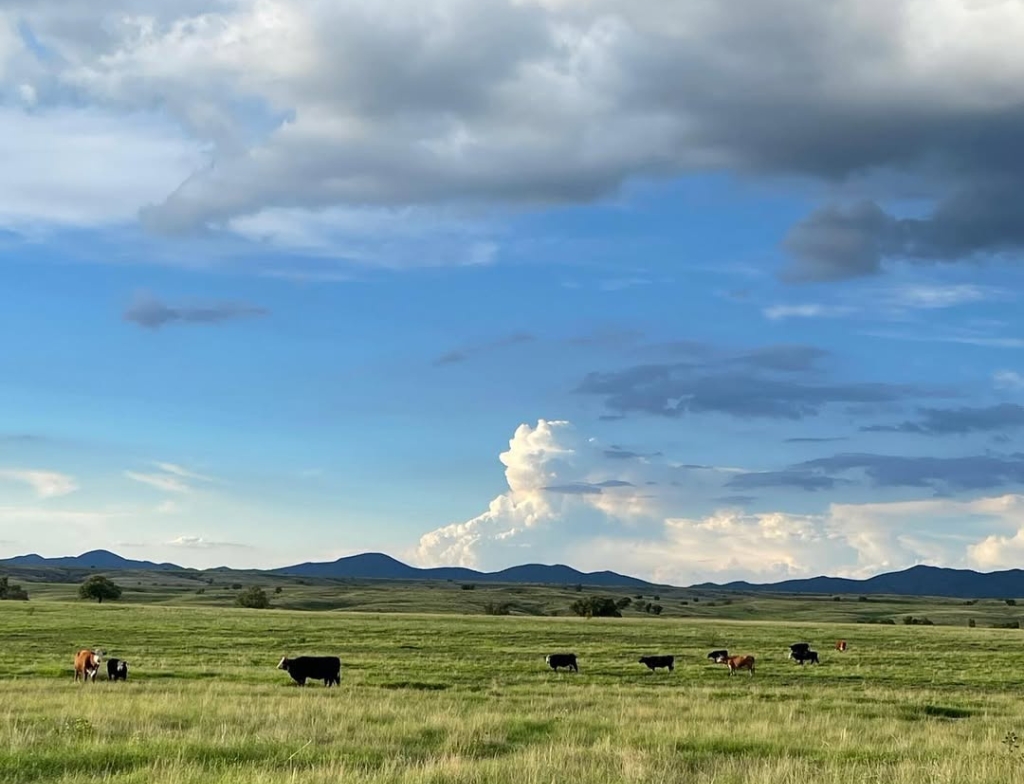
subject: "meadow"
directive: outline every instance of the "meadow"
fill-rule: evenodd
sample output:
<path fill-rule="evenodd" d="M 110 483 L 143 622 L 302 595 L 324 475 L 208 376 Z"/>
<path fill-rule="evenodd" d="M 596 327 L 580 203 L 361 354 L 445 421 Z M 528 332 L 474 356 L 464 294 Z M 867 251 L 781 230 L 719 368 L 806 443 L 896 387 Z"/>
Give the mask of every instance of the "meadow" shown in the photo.
<path fill-rule="evenodd" d="M 1019 782 L 1024 774 L 1024 757 L 1013 734 L 1024 736 L 1021 631 L 947 626 L 885 626 L 806 619 L 807 605 L 798 604 L 800 620 L 743 620 L 685 617 L 603 619 L 290 610 L 252 610 L 178 603 L 91 603 L 65 601 L 57 590 L 39 600 L 0 603 L 0 782 L 278 783 L 291 782 L 462 782 L 685 782 L 690 783 L 849 782 Z M 275 666 L 282 654 L 338 654 L 344 663 L 341 688 L 297 687 Z M 73 684 L 71 660 L 78 647 L 99 647 L 132 663 L 128 683 Z M 732 675 L 704 657 L 717 646 L 758 656 L 757 675 Z M 821 652 L 822 665 L 799 667 L 786 660 L 787 644 L 806 639 Z M 564 650 L 578 653 L 581 673 L 553 673 L 544 665 L 544 653 Z M 675 653 L 676 672 L 651 674 L 635 660 L 645 653 Z M 831 650 L 837 637 L 851 642 L 845 655 Z"/>

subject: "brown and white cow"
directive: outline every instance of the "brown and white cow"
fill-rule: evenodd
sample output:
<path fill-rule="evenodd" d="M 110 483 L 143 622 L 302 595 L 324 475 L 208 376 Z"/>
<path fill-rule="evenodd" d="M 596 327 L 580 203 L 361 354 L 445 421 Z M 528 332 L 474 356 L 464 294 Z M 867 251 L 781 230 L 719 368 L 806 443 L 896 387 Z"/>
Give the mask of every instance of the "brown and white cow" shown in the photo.
<path fill-rule="evenodd" d="M 838 640 L 835 645 L 835 650 L 841 652 L 845 652 L 847 649 L 847 642 L 844 640 Z"/>
<path fill-rule="evenodd" d="M 740 656 L 729 656 L 725 661 L 732 676 L 737 670 L 747 669 L 752 677 L 754 675 L 755 667 L 755 658 L 751 655 Z"/>
<path fill-rule="evenodd" d="M 82 649 L 76 654 L 74 662 L 74 681 L 77 682 L 81 678 L 83 682 L 89 680 L 94 681 L 102 660 L 101 654 L 95 651 L 86 649 Z"/>

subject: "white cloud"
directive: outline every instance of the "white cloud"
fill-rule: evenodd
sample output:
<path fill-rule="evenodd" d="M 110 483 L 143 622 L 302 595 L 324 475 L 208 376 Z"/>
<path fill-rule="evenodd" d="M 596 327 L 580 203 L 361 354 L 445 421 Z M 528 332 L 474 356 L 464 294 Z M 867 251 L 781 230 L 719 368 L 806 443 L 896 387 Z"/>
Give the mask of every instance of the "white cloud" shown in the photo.
<path fill-rule="evenodd" d="M 194 485 L 198 482 L 213 482 L 212 478 L 196 473 L 178 465 L 170 463 L 155 463 L 160 472 L 146 473 L 125 470 L 124 475 L 128 478 L 159 490 L 176 494 L 188 494 L 194 491 Z"/>
<path fill-rule="evenodd" d="M 248 545 L 230 542 L 212 541 L 200 536 L 188 535 L 181 535 L 165 543 L 168 546 L 189 549 L 238 549 L 236 548 L 248 549 Z"/>
<path fill-rule="evenodd" d="M 763 310 L 764 316 L 771 320 L 780 320 L 790 318 L 808 318 L 841 317 L 855 312 L 855 308 L 844 306 L 832 306 L 812 303 L 787 305 L 782 304 L 770 306 Z"/>
<path fill-rule="evenodd" d="M 509 488 L 476 517 L 426 533 L 408 557 L 423 565 L 461 565 L 492 570 L 527 561 L 567 562 L 584 569 L 611 569 L 680 585 L 707 580 L 751 579 L 764 581 L 829 574 L 861 577 L 923 563 L 964 567 L 1011 563 L 1024 535 L 1024 496 L 1010 495 L 969 500 L 937 499 L 865 504 L 833 504 L 820 512 L 799 514 L 780 511 L 749 513 L 723 508 L 699 515 L 686 513 L 700 507 L 709 491 L 719 490 L 732 470 L 709 468 L 703 470 L 674 466 L 659 458 L 610 458 L 600 443 L 582 437 L 569 423 L 540 420 L 535 427 L 521 424 L 501 457 Z"/>
<path fill-rule="evenodd" d="M 37 496 L 44 499 L 67 495 L 79 489 L 79 487 L 74 478 L 57 472 L 20 469 L 0 469 L 0 481 L 18 482 L 30 486 Z"/>
<path fill-rule="evenodd" d="M 1004 390 L 1017 391 L 1024 390 L 1024 376 L 1017 372 L 1008 370 L 1000 370 L 993 374 L 993 382 L 996 388 Z"/>

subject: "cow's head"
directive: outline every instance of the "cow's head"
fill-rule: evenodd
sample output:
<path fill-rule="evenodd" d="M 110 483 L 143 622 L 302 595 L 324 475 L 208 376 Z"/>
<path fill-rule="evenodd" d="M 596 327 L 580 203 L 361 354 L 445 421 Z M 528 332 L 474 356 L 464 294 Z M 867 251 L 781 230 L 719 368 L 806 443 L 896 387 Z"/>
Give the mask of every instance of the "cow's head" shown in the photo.
<path fill-rule="evenodd" d="M 290 661 L 287 657 L 283 657 L 276 668 L 287 671 L 289 669 Z"/>
<path fill-rule="evenodd" d="M 117 663 L 117 672 L 127 675 L 128 669 L 128 663 L 122 660 Z"/>
<path fill-rule="evenodd" d="M 91 666 L 98 668 L 102 661 L 102 652 L 94 650 L 91 654 Z"/>

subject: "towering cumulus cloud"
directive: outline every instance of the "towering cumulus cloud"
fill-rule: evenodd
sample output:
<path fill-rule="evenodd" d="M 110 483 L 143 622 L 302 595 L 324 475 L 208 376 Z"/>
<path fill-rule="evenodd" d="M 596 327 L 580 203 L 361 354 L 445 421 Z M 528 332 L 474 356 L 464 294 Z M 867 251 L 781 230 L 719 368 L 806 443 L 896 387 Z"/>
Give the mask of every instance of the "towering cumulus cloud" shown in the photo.
<path fill-rule="evenodd" d="M 768 580 L 811 576 L 822 573 L 861 576 L 926 562 L 939 565 L 989 567 L 1006 564 L 1024 547 L 1024 502 L 1019 495 L 1007 495 L 961 500 L 931 497 L 881 503 L 838 503 L 826 500 L 818 512 L 742 511 L 721 496 L 742 473 L 734 469 L 671 463 L 659 454 L 637 453 L 581 436 L 569 422 L 540 420 L 535 426 L 520 424 L 501 457 L 509 489 L 491 501 L 486 512 L 465 522 L 448 525 L 423 535 L 411 556 L 422 565 L 460 565 L 493 570 L 524 562 L 568 562 L 580 568 L 626 571 L 655 580 L 685 584 L 705 580 L 753 579 Z"/>

